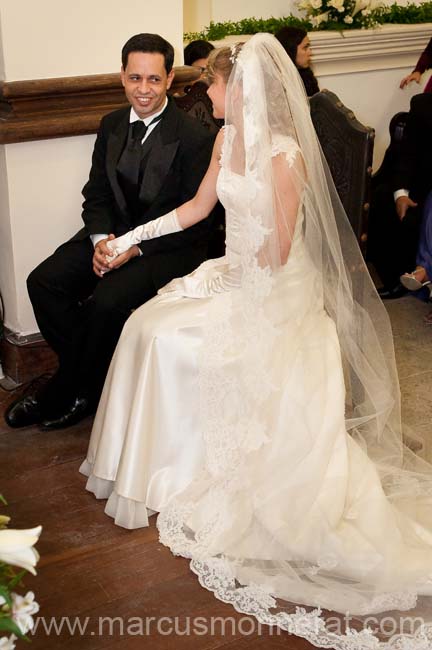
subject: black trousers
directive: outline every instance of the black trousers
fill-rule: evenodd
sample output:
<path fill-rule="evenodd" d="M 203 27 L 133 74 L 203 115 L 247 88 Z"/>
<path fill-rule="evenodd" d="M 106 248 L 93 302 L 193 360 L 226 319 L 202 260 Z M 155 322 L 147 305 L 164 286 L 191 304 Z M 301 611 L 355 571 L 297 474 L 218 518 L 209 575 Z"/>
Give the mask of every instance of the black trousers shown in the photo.
<path fill-rule="evenodd" d="M 403 273 L 412 271 L 416 265 L 416 255 L 418 243 L 422 211 L 422 205 L 420 201 L 417 208 L 409 208 L 405 217 L 401 222 L 396 212 L 395 203 L 392 190 L 388 184 L 384 183 L 376 188 L 372 202 L 369 217 L 367 257 L 374 265 L 383 285 L 387 288 L 394 287 Z"/>
<path fill-rule="evenodd" d="M 56 414 L 68 406 L 76 396 L 86 396 L 95 406 L 99 398 L 110 361 L 124 324 L 132 311 L 154 296 L 160 288 L 173 278 L 187 274 L 193 270 L 206 258 L 206 244 L 200 243 L 169 253 L 134 258 L 117 270 L 109 272 L 101 279 L 95 275 L 92 268 L 93 248 L 90 238 L 82 240 L 71 240 L 62 245 L 48 258 L 32 271 L 27 280 L 28 291 L 38 325 L 44 338 L 58 355 L 59 369 L 40 395 L 43 411 L 50 415 Z"/>

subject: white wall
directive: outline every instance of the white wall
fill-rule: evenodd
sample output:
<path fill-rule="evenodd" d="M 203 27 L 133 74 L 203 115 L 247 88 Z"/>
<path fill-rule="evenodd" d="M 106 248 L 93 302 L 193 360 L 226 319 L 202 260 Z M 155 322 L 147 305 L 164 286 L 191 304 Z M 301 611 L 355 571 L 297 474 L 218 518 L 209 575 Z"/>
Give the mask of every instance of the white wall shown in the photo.
<path fill-rule="evenodd" d="M 26 277 L 33 268 L 55 250 L 57 246 L 71 237 L 83 225 L 80 217 L 82 198 L 80 191 L 88 177 L 89 165 L 95 136 L 81 136 L 68 138 L 6 145 L 5 155 L 8 172 L 9 217 L 11 238 L 13 251 L 13 272 L 16 295 L 15 300 L 16 311 L 9 307 L 9 300 L 5 295 L 6 311 L 6 326 L 13 331 L 24 335 L 38 331 L 26 290 Z M 0 262 L 1 279 L 0 286 L 3 294 L 3 276 L 3 258 Z M 11 259 L 6 266 L 10 270 Z"/>
<path fill-rule="evenodd" d="M 10 219 L 8 218 L 9 212 L 9 203 L 8 180 L 5 151 L 5 147 L 0 147 L 0 289 L 3 299 L 6 318 L 13 322 L 17 312 L 17 291 L 14 267 L 13 242 Z"/>
<path fill-rule="evenodd" d="M 184 0 L 183 5 L 183 10 L 184 32 L 201 31 L 203 27 L 208 26 L 212 18 L 212 0 Z"/>
<path fill-rule="evenodd" d="M 265 18 L 274 17 L 278 18 L 286 16 L 291 13 L 298 14 L 294 0 L 266 0 L 264 3 L 263 0 L 212 0 L 212 18 L 215 22 L 230 20 L 237 21 L 246 18 L 254 17 L 259 18 Z"/>
<path fill-rule="evenodd" d="M 273 16 L 278 18 L 286 16 L 290 14 L 301 15 L 298 11 L 294 0 L 184 0 L 184 27 L 186 32 L 191 31 L 200 31 L 205 27 L 209 25 L 210 21 L 218 22 L 222 22 L 230 20 L 236 21 L 246 18 L 254 17 L 259 18 L 269 18 Z"/>
<path fill-rule="evenodd" d="M 5 70 L 3 53 L 3 49 L 1 45 L 3 41 L 2 29 L 1 14 L 0 15 L 0 80 L 6 79 L 5 78 Z"/>
<path fill-rule="evenodd" d="M 177 63 L 182 64 L 183 7 L 182 0 L 161 0 L 154 4 L 140 0 L 89 0 L 40 0 L 23 5 L 15 0 L 0 0 L 0 76 L 8 81 L 113 72 L 120 69 L 120 50 L 126 40 L 135 33 L 146 31 L 160 33 L 175 46 Z M 0 146 L 0 289 L 5 305 L 6 327 L 23 336 L 38 331 L 27 294 L 25 280 L 32 268 L 81 227 L 81 190 L 89 172 L 94 136 L 82 136 Z"/>
<path fill-rule="evenodd" d="M 216 22 L 233 21 L 238 21 L 244 18 L 268 18 L 273 17 L 280 18 L 291 14 L 305 17 L 305 12 L 297 10 L 297 4 L 295 0 L 184 0 L 184 11 L 185 31 L 200 31 L 209 24 L 211 20 Z M 422 0 L 402 0 L 396 3 L 400 5 L 413 4 L 421 4 Z M 395 0 L 383 0 L 383 4 L 392 4 Z"/>
<path fill-rule="evenodd" d="M 319 76 L 319 83 L 321 88 L 326 88 L 334 92 L 345 105 L 353 111 L 360 122 L 375 129 L 374 157 L 373 168 L 375 172 L 381 163 L 386 149 L 390 141 L 389 130 L 389 123 L 392 116 L 398 112 L 409 110 L 410 98 L 415 94 L 421 92 L 428 77 L 425 75 L 420 86 L 414 83 L 402 91 L 399 87 L 399 83 L 402 78 L 412 71 L 413 66 L 393 69 L 364 72 L 357 72 L 356 74 L 326 75 Z"/>
<path fill-rule="evenodd" d="M 172 43 L 176 50 L 177 61 L 181 64 L 183 20 L 183 0 L 160 0 L 156 3 L 144 0 L 40 0 L 21 3 L 14 0 L 3 0 L 0 4 L 0 18 L 2 26 L 2 41 L 5 64 L 5 77 L 8 81 L 114 72 L 120 68 L 120 49 L 130 36 L 140 32 L 158 32 Z"/>

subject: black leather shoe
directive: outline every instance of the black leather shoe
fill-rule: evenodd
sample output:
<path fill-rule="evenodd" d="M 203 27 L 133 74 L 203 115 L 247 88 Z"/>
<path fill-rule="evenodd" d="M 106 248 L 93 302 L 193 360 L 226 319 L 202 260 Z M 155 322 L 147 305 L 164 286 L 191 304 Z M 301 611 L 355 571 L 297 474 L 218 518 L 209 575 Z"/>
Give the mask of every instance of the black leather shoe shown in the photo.
<path fill-rule="evenodd" d="M 396 299 L 406 295 L 408 291 L 403 285 L 399 283 L 390 288 L 385 287 L 378 289 L 378 293 L 382 300 L 391 299 Z"/>
<path fill-rule="evenodd" d="M 83 397 L 76 397 L 69 409 L 59 416 L 55 418 L 44 418 L 40 423 L 40 428 L 44 430 L 50 430 L 67 428 L 79 422 L 86 417 L 91 414 L 93 410 L 90 405 L 88 399 Z"/>
<path fill-rule="evenodd" d="M 37 423 L 42 419 L 40 403 L 35 395 L 27 395 L 16 400 L 6 409 L 5 416 L 5 420 L 9 427 L 15 428 L 26 427 Z"/>

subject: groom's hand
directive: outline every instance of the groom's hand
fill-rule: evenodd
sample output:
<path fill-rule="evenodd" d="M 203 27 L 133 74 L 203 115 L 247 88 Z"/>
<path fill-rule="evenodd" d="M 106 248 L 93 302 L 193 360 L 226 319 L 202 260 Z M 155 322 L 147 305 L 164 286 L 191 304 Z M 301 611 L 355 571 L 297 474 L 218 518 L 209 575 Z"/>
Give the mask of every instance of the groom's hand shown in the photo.
<path fill-rule="evenodd" d="M 115 238 L 114 234 L 110 234 L 107 238 L 100 240 L 96 245 L 94 249 L 93 262 L 93 270 L 96 275 L 101 278 L 103 277 L 104 273 L 108 272 L 110 269 L 106 260 L 106 255 L 112 255 L 112 251 L 107 247 L 107 242 Z"/>
<path fill-rule="evenodd" d="M 113 261 L 108 264 L 109 270 L 113 270 L 118 268 L 125 264 L 131 259 L 137 256 L 140 256 L 140 250 L 137 245 L 133 245 L 133 246 L 123 253 L 117 256 Z"/>

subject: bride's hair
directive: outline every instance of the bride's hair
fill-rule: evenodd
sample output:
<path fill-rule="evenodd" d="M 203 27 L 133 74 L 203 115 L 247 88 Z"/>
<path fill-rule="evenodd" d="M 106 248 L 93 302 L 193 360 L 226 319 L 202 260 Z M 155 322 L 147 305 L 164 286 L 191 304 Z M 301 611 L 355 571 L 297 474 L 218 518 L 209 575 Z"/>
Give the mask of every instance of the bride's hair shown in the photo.
<path fill-rule="evenodd" d="M 217 74 L 221 75 L 225 82 L 227 83 L 235 63 L 238 55 L 244 44 L 243 42 L 233 44 L 232 46 L 225 46 L 212 51 L 209 56 L 207 66 L 207 76 L 209 83 L 213 83 L 216 75 Z"/>

